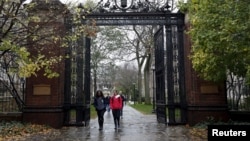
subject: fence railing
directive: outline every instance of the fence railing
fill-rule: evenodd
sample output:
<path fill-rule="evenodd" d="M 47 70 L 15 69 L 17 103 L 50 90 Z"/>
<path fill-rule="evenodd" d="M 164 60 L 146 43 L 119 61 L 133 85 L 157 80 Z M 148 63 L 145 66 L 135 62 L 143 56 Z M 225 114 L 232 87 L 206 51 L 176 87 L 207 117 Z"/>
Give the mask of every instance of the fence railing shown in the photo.
<path fill-rule="evenodd" d="M 18 112 L 19 110 L 19 109 L 15 100 L 12 96 L 0 96 L 0 112 L 5 112 L 3 113 L 8 112 Z"/>
<path fill-rule="evenodd" d="M 227 97 L 229 109 L 233 111 L 250 111 L 250 86 L 246 83 L 245 78 L 233 76 L 233 75 L 228 77 L 227 86 Z"/>
<path fill-rule="evenodd" d="M 3 83 L 0 82 L 0 113 L 7 113 L 16 112 L 20 112 L 20 108 L 19 108 L 15 99 L 5 87 L 3 84 Z M 22 91 L 24 91 L 21 89 L 25 89 L 21 86 L 23 85 L 20 85 L 17 91 L 18 91 L 20 95 L 21 94 L 23 95 Z"/>

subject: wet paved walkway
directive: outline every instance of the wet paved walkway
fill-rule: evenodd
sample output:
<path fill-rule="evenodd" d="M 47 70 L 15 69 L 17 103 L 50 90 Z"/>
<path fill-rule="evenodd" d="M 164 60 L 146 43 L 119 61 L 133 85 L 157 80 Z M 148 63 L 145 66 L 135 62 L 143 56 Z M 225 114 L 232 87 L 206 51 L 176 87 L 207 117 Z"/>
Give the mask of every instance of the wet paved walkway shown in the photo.
<path fill-rule="evenodd" d="M 37 137 L 33 137 L 27 140 L 42 141 L 42 140 L 51 141 L 196 141 L 201 139 L 191 139 L 188 133 L 188 129 L 183 126 L 169 126 L 162 124 L 157 123 L 155 115 L 144 115 L 137 111 L 131 107 L 126 105 L 123 112 L 123 117 L 121 120 L 121 129 L 117 130 L 114 129 L 114 124 L 112 114 L 111 112 L 106 112 L 104 116 L 105 119 L 104 124 L 104 129 L 100 132 L 97 119 L 91 120 L 89 127 L 65 127 L 59 130 L 60 134 L 51 138 L 45 137 L 39 137 L 39 140 Z"/>

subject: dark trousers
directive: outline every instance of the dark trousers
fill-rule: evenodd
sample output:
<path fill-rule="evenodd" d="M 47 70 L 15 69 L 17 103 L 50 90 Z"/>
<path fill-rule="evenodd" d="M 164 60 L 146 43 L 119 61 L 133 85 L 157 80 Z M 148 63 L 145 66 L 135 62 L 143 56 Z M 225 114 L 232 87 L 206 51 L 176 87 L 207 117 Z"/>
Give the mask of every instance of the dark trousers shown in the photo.
<path fill-rule="evenodd" d="M 123 106 L 120 110 L 120 116 L 123 116 Z"/>
<path fill-rule="evenodd" d="M 104 114 L 106 110 L 104 109 L 102 110 L 97 110 L 98 121 L 100 129 L 101 128 L 103 128 L 104 118 Z"/>
<path fill-rule="evenodd" d="M 115 125 L 115 129 L 116 128 L 120 126 L 120 109 L 113 109 L 112 112 L 114 120 Z"/>

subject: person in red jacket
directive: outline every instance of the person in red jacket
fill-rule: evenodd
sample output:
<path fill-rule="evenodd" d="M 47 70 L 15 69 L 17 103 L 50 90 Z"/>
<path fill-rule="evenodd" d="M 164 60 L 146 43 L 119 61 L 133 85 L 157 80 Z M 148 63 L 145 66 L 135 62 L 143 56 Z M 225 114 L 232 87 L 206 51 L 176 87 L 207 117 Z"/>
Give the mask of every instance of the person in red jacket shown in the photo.
<path fill-rule="evenodd" d="M 115 90 L 113 95 L 110 99 L 110 107 L 112 111 L 113 117 L 114 119 L 115 129 L 119 129 L 120 127 L 120 113 L 122 106 L 123 101 L 122 100 L 121 96 L 119 95 L 117 90 Z"/>

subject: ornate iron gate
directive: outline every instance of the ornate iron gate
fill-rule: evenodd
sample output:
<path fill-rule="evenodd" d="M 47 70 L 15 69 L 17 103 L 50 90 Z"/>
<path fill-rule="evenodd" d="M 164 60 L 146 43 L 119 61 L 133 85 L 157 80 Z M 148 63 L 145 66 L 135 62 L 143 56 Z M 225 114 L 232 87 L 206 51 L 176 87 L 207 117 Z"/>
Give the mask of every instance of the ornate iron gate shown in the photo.
<path fill-rule="evenodd" d="M 186 107 L 185 82 L 184 57 L 184 44 L 183 40 L 184 32 L 183 34 L 184 28 L 184 15 L 180 13 L 177 17 L 173 16 L 167 17 L 167 23 L 163 26 L 159 28 L 154 37 L 155 47 L 155 64 L 156 86 L 156 108 L 157 118 L 158 122 L 163 123 L 168 123 L 169 125 L 178 124 L 184 124 L 187 122 Z M 166 118 L 167 114 L 168 112 L 168 122 Z M 166 30 L 164 34 L 164 26 Z M 165 101 L 167 96 L 167 102 Z M 164 94 L 167 92 L 167 95 Z"/>
<path fill-rule="evenodd" d="M 186 105 L 185 84 L 185 80 L 184 59 L 184 44 L 183 40 L 184 32 L 183 34 L 184 26 L 184 15 L 180 14 L 180 18 L 174 19 L 177 21 L 176 24 L 168 25 L 166 27 L 166 51 L 167 51 L 166 55 L 167 69 L 166 68 L 167 74 L 167 106 L 168 110 L 169 118 L 168 124 L 182 124 L 186 123 L 186 117 L 187 119 L 186 110 Z"/>
<path fill-rule="evenodd" d="M 141 1 L 133 0 L 129 5 L 127 0 L 121 0 L 119 5 L 116 0 L 110 2 L 109 0 L 105 1 L 101 0 L 100 1 L 91 14 L 82 16 L 87 18 L 83 20 L 82 24 L 90 24 L 94 18 L 96 26 L 103 25 L 107 26 L 112 25 L 159 25 L 160 27 L 154 36 L 155 44 L 155 54 L 156 92 L 156 110 L 158 123 L 167 123 L 166 113 L 169 112 L 169 124 L 177 124 L 186 122 L 186 117 L 185 110 L 186 106 L 184 68 L 183 45 L 183 37 L 184 15 L 180 13 L 172 13 L 170 9 L 171 8 L 170 3 L 173 7 L 174 0 L 166 0 L 163 5 L 147 1 L 148 0 Z M 76 123 L 83 121 L 87 123 L 90 119 L 90 109 L 89 111 L 90 98 L 90 39 L 86 38 L 85 43 L 85 54 L 84 87 L 84 91 L 82 94 L 80 89 L 77 94 L 82 100 L 76 101 L 76 112 L 77 113 Z M 74 107 L 69 101 L 65 101 L 65 105 L 67 113 Z M 70 88 L 68 87 L 66 92 L 68 92 L 64 98 L 70 99 Z M 70 114 L 66 114 L 65 117 L 66 121 L 69 121 L 67 116 Z M 76 86 L 82 85 L 82 82 L 76 81 L 80 84 Z M 166 101 L 166 91 L 167 93 L 167 104 Z M 163 32 L 165 28 L 167 32 Z M 66 76 L 70 78 L 74 76 Z M 78 115 L 82 113 L 84 115 Z"/>
<path fill-rule="evenodd" d="M 90 120 L 90 107 L 91 101 L 90 97 L 91 89 L 90 90 L 91 84 L 90 82 L 91 80 L 90 63 L 91 62 L 86 60 L 90 60 L 91 56 L 90 57 L 91 51 L 91 39 L 87 37 L 85 39 L 85 62 L 84 79 L 84 93 L 83 91 L 84 96 L 83 101 L 84 99 L 84 113 L 83 113 L 84 115 L 83 120 L 85 123 L 85 125 L 88 125 Z"/>
<path fill-rule="evenodd" d="M 82 38 L 77 41 L 77 43 L 76 43 L 69 48 L 66 53 L 70 57 L 65 60 L 65 84 L 64 89 L 65 87 L 64 102 L 64 125 L 82 126 L 86 126 L 89 124 L 90 116 L 90 64 L 89 59 L 90 61 L 90 40 L 91 39 L 82 37 Z M 89 60 L 87 61 L 84 60 Z M 86 83 L 83 82 L 88 82 Z"/>
<path fill-rule="evenodd" d="M 155 54 L 155 67 L 156 85 L 156 111 L 157 121 L 161 123 L 166 123 L 166 110 L 165 85 L 165 74 L 164 55 L 164 37 L 163 26 L 161 26 L 155 34 L 154 36 Z"/>

